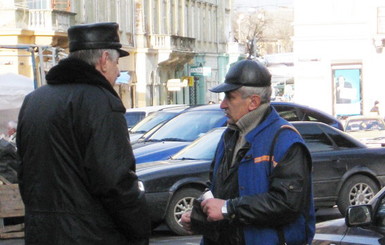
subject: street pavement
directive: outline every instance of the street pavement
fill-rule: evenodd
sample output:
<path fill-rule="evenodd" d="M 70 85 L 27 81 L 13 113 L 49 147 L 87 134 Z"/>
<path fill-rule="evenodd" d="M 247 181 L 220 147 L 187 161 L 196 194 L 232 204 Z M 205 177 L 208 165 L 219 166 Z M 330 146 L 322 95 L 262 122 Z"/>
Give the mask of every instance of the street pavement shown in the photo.
<path fill-rule="evenodd" d="M 200 243 L 201 236 L 197 235 L 193 236 L 177 236 L 170 232 L 165 226 L 161 226 L 153 232 L 153 235 L 150 240 L 150 245 L 199 245 Z M 333 208 L 329 209 L 321 209 L 316 212 L 317 218 L 317 222 L 320 222 L 328 220 L 342 217 L 339 212 L 337 208 Z M 0 245 L 24 245 L 24 239 L 8 239 L 6 240 L 0 240 Z"/>
<path fill-rule="evenodd" d="M 200 244 L 201 236 L 176 236 L 168 232 L 163 233 L 155 232 L 154 236 L 150 240 L 150 245 L 198 245 Z M 0 240 L 0 245 L 24 245 L 24 239 L 7 239 L 5 240 Z"/>

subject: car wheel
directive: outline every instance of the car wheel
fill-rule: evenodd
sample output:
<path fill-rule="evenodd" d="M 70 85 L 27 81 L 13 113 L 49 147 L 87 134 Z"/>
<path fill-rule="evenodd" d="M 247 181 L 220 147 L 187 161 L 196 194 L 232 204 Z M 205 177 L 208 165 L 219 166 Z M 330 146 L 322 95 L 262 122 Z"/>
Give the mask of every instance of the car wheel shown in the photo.
<path fill-rule="evenodd" d="M 166 215 L 165 219 L 166 223 L 170 229 L 172 231 L 178 235 L 189 235 L 183 228 L 181 224 L 181 218 L 182 214 L 188 211 L 192 210 L 193 204 L 194 199 L 198 198 L 202 193 L 202 191 L 197 189 L 191 188 L 187 188 L 179 190 L 175 193 L 169 205 Z"/>
<path fill-rule="evenodd" d="M 337 205 L 340 212 L 345 217 L 345 213 L 348 207 L 354 205 L 367 204 L 374 196 L 379 190 L 377 185 L 373 180 L 366 176 L 361 175 L 357 175 L 348 179 L 341 188 L 339 196 L 337 201 Z"/>

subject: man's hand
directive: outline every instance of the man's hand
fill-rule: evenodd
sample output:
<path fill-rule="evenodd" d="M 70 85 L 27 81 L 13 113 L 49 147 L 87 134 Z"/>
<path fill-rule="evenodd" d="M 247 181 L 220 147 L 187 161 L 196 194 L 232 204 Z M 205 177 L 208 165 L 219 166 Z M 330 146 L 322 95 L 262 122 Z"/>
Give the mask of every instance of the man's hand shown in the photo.
<path fill-rule="evenodd" d="M 203 211 L 207 216 L 207 220 L 211 222 L 213 221 L 217 221 L 225 219 L 224 218 L 224 217 L 221 210 L 223 205 L 225 204 L 225 200 L 215 198 L 212 198 L 202 201 L 201 206 L 203 210 Z"/>
<path fill-rule="evenodd" d="M 191 211 L 190 211 L 183 213 L 181 219 L 181 223 L 183 227 L 188 233 L 193 234 L 192 230 L 191 229 Z"/>

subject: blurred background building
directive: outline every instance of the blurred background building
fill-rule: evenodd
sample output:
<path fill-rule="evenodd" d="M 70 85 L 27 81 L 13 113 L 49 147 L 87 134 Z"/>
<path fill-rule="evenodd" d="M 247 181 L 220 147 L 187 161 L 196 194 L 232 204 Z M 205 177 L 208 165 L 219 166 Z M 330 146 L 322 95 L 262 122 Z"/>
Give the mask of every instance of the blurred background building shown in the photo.
<path fill-rule="evenodd" d="M 294 0 L 294 28 L 293 45 L 294 63 L 295 101 L 301 103 L 321 109 L 334 115 L 343 117 L 350 115 L 367 114 L 377 99 L 381 104 L 385 104 L 384 90 L 385 56 L 383 48 L 385 43 L 385 2 L 381 0 L 366 1 L 330 0 L 322 1 Z M 345 81 L 343 87 L 340 81 Z"/>
<path fill-rule="evenodd" d="M 19 75 L 14 81 L 32 81 L 32 86 L 18 90 L 19 98 L 32 89 L 45 84 L 44 76 L 49 69 L 68 54 L 67 28 L 75 24 L 114 21 L 119 23 L 122 47 L 132 54 L 120 60 L 121 75 L 115 87 L 127 108 L 177 103 L 192 104 L 204 104 L 210 101 L 219 102 L 223 95 L 208 92 L 208 88 L 222 82 L 229 67 L 233 62 L 243 58 L 257 59 L 265 63 L 273 75 L 274 99 L 297 102 L 315 107 L 337 116 L 363 114 L 369 111 L 375 100 L 385 104 L 382 94 L 382 78 L 385 72 L 382 68 L 385 58 L 383 50 L 385 35 L 385 5 L 382 0 L 376 0 L 367 2 L 343 0 L 316 1 L 312 0 L 104 0 L 0 0 L 0 76 L 8 77 L 9 73 Z M 346 80 L 345 86 L 341 86 L 339 80 Z"/>
<path fill-rule="evenodd" d="M 223 80 L 228 64 L 231 59 L 227 51 L 228 36 L 230 32 L 231 6 L 231 0 L 118 0 L 2 0 L 0 4 L 0 13 L 5 17 L 0 20 L 0 43 L 2 47 L 0 57 L 0 73 L 3 69 L 36 79 L 37 87 L 45 83 L 44 75 L 67 51 L 68 43 L 66 31 L 71 25 L 78 24 L 111 21 L 118 22 L 120 26 L 121 41 L 124 49 L 131 53 L 130 57 L 121 59 L 120 66 L 122 73 L 115 88 L 119 93 L 126 107 L 135 107 L 174 103 L 203 104 L 213 99 L 206 94 L 207 88 Z M 30 60 L 32 50 L 35 57 Z"/>

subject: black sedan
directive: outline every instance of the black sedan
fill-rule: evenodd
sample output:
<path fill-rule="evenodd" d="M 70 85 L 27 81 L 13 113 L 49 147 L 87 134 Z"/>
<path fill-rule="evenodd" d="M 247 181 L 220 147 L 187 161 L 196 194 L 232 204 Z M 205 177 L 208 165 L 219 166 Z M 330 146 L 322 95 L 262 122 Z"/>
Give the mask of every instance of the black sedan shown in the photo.
<path fill-rule="evenodd" d="M 326 124 L 315 122 L 293 122 L 293 124 L 300 132 L 311 152 L 313 163 L 313 180 L 315 204 L 317 208 L 330 207 L 337 204 L 340 211 L 343 215 L 348 206 L 367 203 L 384 185 L 385 177 L 385 148 L 368 148 L 363 144 L 345 133 Z M 165 221 L 172 231 L 178 234 L 185 234 L 179 223 L 182 213 L 190 209 L 194 198 L 198 197 L 207 186 L 208 175 L 211 161 L 218 142 L 225 128 L 218 128 L 195 141 L 168 160 L 141 164 L 136 167 L 139 178 L 144 182 L 147 197 L 150 207 L 151 217 L 154 224 Z"/>
<path fill-rule="evenodd" d="M 349 245 L 357 244 L 362 245 L 366 244 L 375 245 L 385 244 L 385 188 L 383 188 L 368 204 L 349 207 L 346 213 L 346 217 L 340 219 L 323 222 L 316 225 L 316 234 L 312 245 L 340 244 Z"/>
<path fill-rule="evenodd" d="M 154 161 L 165 160 L 179 151 L 201 135 L 216 127 L 226 126 L 227 118 L 218 104 L 212 105 L 204 105 L 191 107 L 185 110 L 178 115 L 163 124 L 159 125 L 145 133 L 135 142 L 132 145 L 137 164 Z M 289 121 L 311 121 L 322 122 L 337 128 L 343 130 L 343 126 L 337 119 L 322 111 L 306 106 L 288 102 L 272 102 L 271 104 L 283 118 Z"/>

